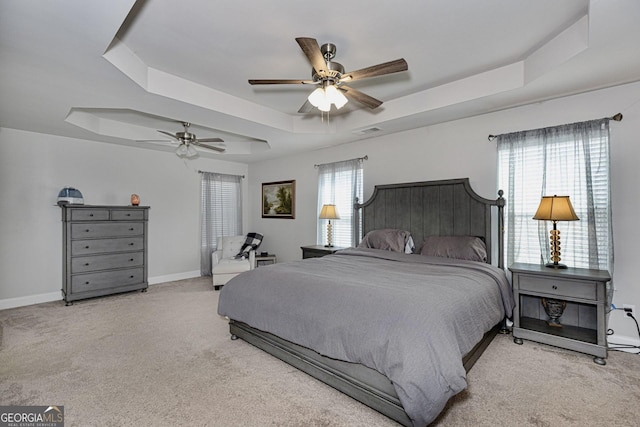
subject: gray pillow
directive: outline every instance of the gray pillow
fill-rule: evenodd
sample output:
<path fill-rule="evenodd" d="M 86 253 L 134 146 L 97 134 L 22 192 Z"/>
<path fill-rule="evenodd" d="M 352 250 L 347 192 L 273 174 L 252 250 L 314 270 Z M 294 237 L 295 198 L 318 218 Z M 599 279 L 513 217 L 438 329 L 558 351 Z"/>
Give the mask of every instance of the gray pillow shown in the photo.
<path fill-rule="evenodd" d="M 485 243 L 481 238 L 472 236 L 429 236 L 424 241 L 420 253 L 422 255 L 443 257 L 474 261 L 487 262 L 487 252 Z"/>
<path fill-rule="evenodd" d="M 378 230 L 372 230 L 365 235 L 358 247 L 363 248 L 369 248 L 399 252 L 411 253 L 413 248 L 413 240 L 409 231 L 396 229 L 382 229 Z"/>

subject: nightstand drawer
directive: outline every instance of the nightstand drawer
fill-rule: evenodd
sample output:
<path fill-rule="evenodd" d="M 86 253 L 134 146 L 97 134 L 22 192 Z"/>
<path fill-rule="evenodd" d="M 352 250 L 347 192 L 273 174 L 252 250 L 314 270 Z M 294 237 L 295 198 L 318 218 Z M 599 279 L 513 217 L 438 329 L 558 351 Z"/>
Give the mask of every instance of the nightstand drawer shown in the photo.
<path fill-rule="evenodd" d="M 597 299 L 595 282 L 572 280 L 561 280 L 545 278 L 535 276 L 519 275 L 519 288 L 524 291 L 528 291 L 544 293 L 560 296 L 592 300 Z"/>

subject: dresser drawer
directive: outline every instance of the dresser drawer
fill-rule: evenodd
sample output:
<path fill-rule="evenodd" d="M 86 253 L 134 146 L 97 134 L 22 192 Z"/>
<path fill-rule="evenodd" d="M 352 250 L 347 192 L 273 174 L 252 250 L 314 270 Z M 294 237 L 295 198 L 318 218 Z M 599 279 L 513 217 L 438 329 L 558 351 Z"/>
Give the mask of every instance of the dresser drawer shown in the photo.
<path fill-rule="evenodd" d="M 71 221 L 94 221 L 109 220 L 109 209 L 72 209 L 70 217 Z"/>
<path fill-rule="evenodd" d="M 79 223 L 71 224 L 71 239 L 86 238 L 109 237 L 142 235 L 144 231 L 144 224 L 139 222 L 109 222 L 105 223 Z"/>
<path fill-rule="evenodd" d="M 77 257 L 71 259 L 71 273 L 73 274 L 90 272 L 109 269 L 142 266 L 144 262 L 144 256 L 143 252 L 135 252 L 131 253 L 125 253 Z"/>
<path fill-rule="evenodd" d="M 526 291 L 530 291 L 550 294 L 560 296 L 577 298 L 593 300 L 597 299 L 595 282 L 588 281 L 570 280 L 563 279 L 563 280 L 545 278 L 537 276 L 519 275 L 519 289 Z"/>
<path fill-rule="evenodd" d="M 130 238 L 96 239 L 97 240 L 76 240 L 71 242 L 71 255 L 73 256 L 112 252 L 137 251 L 144 249 L 144 241 L 143 237 L 132 237 Z"/>
<path fill-rule="evenodd" d="M 143 275 L 144 268 L 139 268 L 111 271 L 96 273 L 73 275 L 71 279 L 71 287 L 72 293 L 89 291 L 131 285 L 143 282 L 144 273 Z"/>
<path fill-rule="evenodd" d="M 119 210 L 113 209 L 115 210 L 111 210 L 111 220 L 143 220 L 145 212 L 142 210 Z"/>

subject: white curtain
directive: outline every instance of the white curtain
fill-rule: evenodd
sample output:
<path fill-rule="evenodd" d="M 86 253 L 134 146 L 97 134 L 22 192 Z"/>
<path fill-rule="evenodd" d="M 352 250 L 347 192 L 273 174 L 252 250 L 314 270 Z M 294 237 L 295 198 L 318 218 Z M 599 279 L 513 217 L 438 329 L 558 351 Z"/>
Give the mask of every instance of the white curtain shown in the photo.
<path fill-rule="evenodd" d="M 568 195 L 580 221 L 558 222 L 561 242 L 561 262 L 573 267 L 599 269 L 606 269 L 613 275 L 613 242 L 611 218 L 609 132 L 609 118 L 502 135 L 497 137 L 499 164 L 499 188 L 503 189 L 507 200 L 505 226 L 507 247 L 506 252 L 508 266 L 515 262 L 540 263 L 549 262 L 550 246 L 549 231 L 553 224 L 549 221 L 532 220 L 542 196 Z"/>
<path fill-rule="evenodd" d="M 318 186 L 318 195 L 317 218 L 324 204 L 335 204 L 340 217 L 338 220 L 332 220 L 333 235 L 333 245 L 341 247 L 355 246 L 358 242 L 354 242 L 354 223 L 353 207 L 356 196 L 362 203 L 363 185 L 363 158 L 319 165 Z M 323 245 L 327 243 L 327 235 L 326 230 L 327 220 L 318 219 L 317 228 L 317 243 Z"/>
<path fill-rule="evenodd" d="M 216 249 L 218 237 L 227 236 L 242 235 L 242 195 L 241 176 L 205 172 L 201 172 L 201 276 L 211 276 L 211 255 Z"/>

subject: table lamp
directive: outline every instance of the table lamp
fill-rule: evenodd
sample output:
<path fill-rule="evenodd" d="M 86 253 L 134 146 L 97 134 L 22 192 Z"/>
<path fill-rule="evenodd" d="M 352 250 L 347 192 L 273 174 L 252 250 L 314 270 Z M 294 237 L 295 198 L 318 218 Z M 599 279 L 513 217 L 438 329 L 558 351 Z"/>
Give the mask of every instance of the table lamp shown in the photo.
<path fill-rule="evenodd" d="M 561 254 L 560 239 L 560 232 L 557 228 L 557 221 L 570 221 L 579 220 L 568 197 L 570 196 L 543 196 L 539 206 L 533 218 L 537 220 L 553 221 L 553 228 L 550 232 L 551 252 L 551 262 L 547 263 L 546 267 L 562 269 L 567 268 L 566 265 L 559 263 Z"/>
<path fill-rule="evenodd" d="M 321 210 L 319 217 L 321 219 L 328 219 L 327 232 L 327 243 L 324 247 L 333 247 L 332 240 L 332 227 L 331 220 L 334 219 L 340 219 L 340 218 L 335 205 L 333 204 L 324 204 Z"/>

